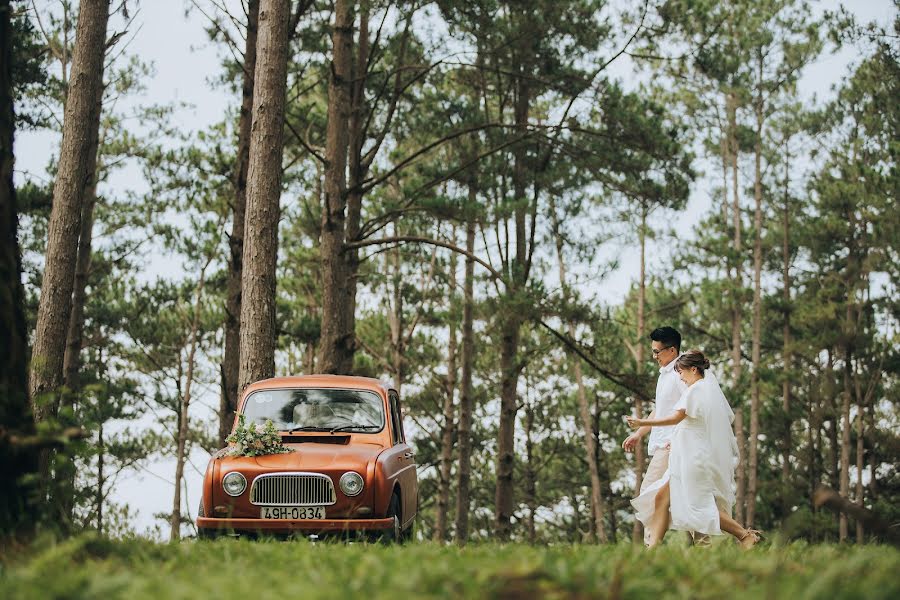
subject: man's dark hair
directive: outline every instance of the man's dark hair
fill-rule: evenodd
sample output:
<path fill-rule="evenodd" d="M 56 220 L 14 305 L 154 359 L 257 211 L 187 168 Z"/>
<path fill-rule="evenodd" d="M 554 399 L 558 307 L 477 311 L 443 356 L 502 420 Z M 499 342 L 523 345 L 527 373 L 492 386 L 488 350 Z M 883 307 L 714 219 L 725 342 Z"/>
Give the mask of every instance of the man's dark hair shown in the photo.
<path fill-rule="evenodd" d="M 668 326 L 653 329 L 649 336 L 652 341 L 657 341 L 667 346 L 675 347 L 676 350 L 680 352 L 680 348 L 682 340 L 681 334 L 675 329 Z"/>

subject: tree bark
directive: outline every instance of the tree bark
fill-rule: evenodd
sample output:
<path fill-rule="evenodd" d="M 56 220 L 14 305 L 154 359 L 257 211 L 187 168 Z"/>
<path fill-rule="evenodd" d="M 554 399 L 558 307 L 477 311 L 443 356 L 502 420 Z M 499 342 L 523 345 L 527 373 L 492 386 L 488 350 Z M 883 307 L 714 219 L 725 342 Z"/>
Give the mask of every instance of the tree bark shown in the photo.
<path fill-rule="evenodd" d="M 353 9 L 355 3 L 351 0 L 335 0 L 334 9 L 335 20 L 332 38 L 333 50 L 328 93 L 328 118 L 326 130 L 326 147 L 325 202 L 320 237 L 320 248 L 322 260 L 322 310 L 320 343 L 317 364 L 322 373 L 349 374 L 352 370 L 356 342 L 349 311 L 351 299 L 350 276 L 344 254 L 347 200 L 346 176 L 352 91 Z"/>
<path fill-rule="evenodd" d="M 277 334 L 275 319 L 276 268 L 282 175 L 283 140 L 290 5 L 289 0 L 261 0 L 259 12 L 259 27 L 247 183 L 242 285 L 240 340 L 239 394 L 253 381 L 274 376 L 274 356 Z"/>
<path fill-rule="evenodd" d="M 40 421 L 55 416 L 59 405 L 58 391 L 63 382 L 63 366 L 67 332 L 71 316 L 72 298 L 84 192 L 94 175 L 89 168 L 92 163 L 91 152 L 98 134 L 100 113 L 97 109 L 102 99 L 106 32 L 109 14 L 109 0 L 81 0 L 64 117 L 58 172 L 54 186 L 44 270 L 32 354 L 29 390 L 36 420 Z"/>
<path fill-rule="evenodd" d="M 94 137 L 89 154 L 88 172 L 93 174 L 84 192 L 75 271 L 74 275 L 72 305 L 64 357 L 64 384 L 71 405 L 80 389 L 79 374 L 81 363 L 80 358 L 83 342 L 84 315 L 86 299 L 86 289 L 91 268 L 92 236 L 97 187 L 100 169 L 98 153 L 99 147 L 99 130 L 98 135 Z M 101 104 L 95 108 L 100 114 Z"/>
<path fill-rule="evenodd" d="M 173 505 L 170 521 L 170 541 L 176 541 L 180 540 L 181 514 L 181 484 L 183 477 L 187 440 L 189 429 L 189 413 L 194 375 L 196 352 L 198 344 L 206 270 L 210 262 L 207 262 L 201 270 L 195 290 L 193 317 L 191 322 L 184 390 L 180 408 L 176 449 L 176 466 Z"/>
<path fill-rule="evenodd" d="M 646 207 L 642 205 L 641 221 L 639 231 L 640 257 L 639 289 L 637 315 L 637 342 L 635 354 L 635 372 L 639 373 L 643 370 L 644 350 L 646 283 L 646 231 L 647 211 Z M 639 495 L 643 479 L 645 458 L 644 444 L 639 442 L 635 448 L 635 496 Z M 633 543 L 642 543 L 644 535 L 643 524 L 635 518 L 633 526 L 632 537 Z M 641 397 L 636 395 L 634 399 L 635 413 L 640 419 L 643 415 L 643 403 Z"/>
<path fill-rule="evenodd" d="M 105 453 L 105 444 L 103 426 L 102 420 L 98 429 L 98 459 L 97 457 L 98 478 L 97 487 L 95 491 L 95 501 L 97 508 L 97 531 L 99 535 L 103 536 L 104 526 L 103 508 L 104 500 L 104 493 L 103 491 L 106 480 L 104 473 Z"/>
<path fill-rule="evenodd" d="M 437 515 L 435 533 L 435 540 L 442 543 L 446 540 L 447 532 L 451 477 L 454 426 L 455 426 L 455 396 L 457 384 L 457 332 L 451 320 L 449 335 L 447 365 L 448 372 L 445 382 L 445 395 L 442 409 L 443 423 L 441 431 L 440 476 L 437 504 Z M 451 253 L 449 266 L 451 294 L 450 299 L 451 304 L 455 303 L 457 283 L 456 271 L 457 263 L 457 253 Z M 456 243 L 456 234 L 454 229 L 453 242 Z"/>
<path fill-rule="evenodd" d="M 260 1 L 248 0 L 248 18 L 244 56 L 242 83 L 242 100 L 238 125 L 237 151 L 233 174 L 232 232 L 229 238 L 229 258 L 226 291 L 224 356 L 222 366 L 222 391 L 220 402 L 218 439 L 221 446 L 226 445 L 225 439 L 233 427 L 238 400 L 238 380 L 240 365 L 240 328 L 243 261 L 247 185 L 257 51 L 257 41 Z"/>
<path fill-rule="evenodd" d="M 518 350 L 523 319 L 519 311 L 511 306 L 501 318 L 500 366 L 501 372 L 501 397 L 497 452 L 497 469 L 495 495 L 495 520 L 497 535 L 500 540 L 508 540 L 510 536 L 514 502 L 514 487 L 513 483 L 515 454 L 514 446 L 516 418 L 518 407 L 517 385 L 522 366 L 519 362 Z M 514 211 L 515 229 L 515 255 L 511 265 L 511 285 L 507 294 L 507 301 L 515 303 L 520 295 L 524 293 L 528 278 L 527 267 L 528 253 L 526 223 L 528 204 L 526 200 L 526 148 L 523 142 L 514 146 L 513 189 L 516 206 Z M 524 135 L 527 128 L 530 104 L 530 88 L 526 77 L 521 77 L 516 81 L 515 126 Z"/>
<path fill-rule="evenodd" d="M 783 345 L 782 354 L 784 366 L 782 385 L 782 410 L 784 422 L 782 436 L 782 513 L 786 518 L 790 509 L 790 482 L 791 478 L 790 455 L 792 447 L 792 421 L 790 411 L 792 387 L 791 382 L 793 367 L 793 360 L 791 340 L 791 310 L 790 241 L 790 201 L 788 185 L 789 179 L 789 152 L 785 142 L 785 158 L 784 203 L 782 214 L 782 291 L 783 313 Z"/>
<path fill-rule="evenodd" d="M 474 400 L 473 393 L 474 334 L 473 325 L 474 291 L 474 251 L 476 228 L 474 209 L 477 199 L 476 178 L 473 174 L 468 184 L 468 198 L 466 230 L 466 249 L 468 253 L 465 264 L 462 331 L 460 403 L 457 437 L 459 462 L 456 507 L 455 536 L 458 544 L 464 545 L 468 539 L 469 488 L 471 475 L 471 454 L 472 448 L 471 431 Z"/>
<path fill-rule="evenodd" d="M 534 448 L 533 431 L 535 419 L 534 407 L 529 402 L 525 407 L 524 429 L 525 437 L 524 493 L 524 500 L 528 510 L 526 525 L 528 542 L 533 545 L 536 540 L 535 516 L 537 505 L 537 494 L 536 487 L 537 475 L 534 468 Z"/>
<path fill-rule="evenodd" d="M 844 499 L 849 499 L 850 488 L 849 479 L 850 452 L 851 438 L 850 408 L 852 391 L 852 351 L 848 341 L 844 353 L 843 388 L 841 410 L 840 475 L 840 492 Z M 839 521 L 839 539 L 842 543 L 848 539 L 848 522 L 846 513 L 841 511 Z M 848 297 L 847 318 L 849 323 L 852 316 L 852 309 Z"/>
<path fill-rule="evenodd" d="M 751 358 L 752 362 L 751 385 L 750 427 L 748 461 L 749 463 L 745 523 L 746 527 L 753 527 L 755 518 L 758 472 L 759 404 L 760 403 L 759 376 L 761 357 L 761 282 L 762 260 L 762 173 L 761 169 L 763 124 L 764 120 L 762 99 L 758 98 L 756 104 L 756 136 L 754 150 L 754 200 L 755 204 L 754 217 L 754 285 L 752 309 L 752 341 Z M 761 79 L 762 62 L 760 58 L 759 66 Z"/>
<path fill-rule="evenodd" d="M 862 393 L 861 384 L 858 373 L 854 372 L 854 378 L 857 410 L 856 421 L 857 429 L 856 452 L 856 477 L 855 500 L 857 504 L 860 508 L 864 508 L 864 488 L 862 479 L 862 475 L 865 467 L 864 458 L 864 437 L 865 433 L 864 426 L 863 417 L 865 413 L 864 406 L 866 402 Z M 856 519 L 856 542 L 860 544 L 864 543 L 864 526 L 862 520 Z"/>
<path fill-rule="evenodd" d="M 62 405 L 74 411 L 81 389 L 80 374 L 85 316 L 86 290 L 91 268 L 92 252 L 92 234 L 96 201 L 97 182 L 101 168 L 98 163 L 99 136 L 94 140 L 89 167 L 89 171 L 94 174 L 84 193 L 77 255 L 73 286 L 72 306 L 67 334 L 63 365 L 64 379 L 64 392 L 61 396 Z M 60 482 L 55 491 L 59 493 L 59 519 L 64 527 L 73 522 L 75 482 L 76 477 L 75 466 L 72 461 L 65 461 L 57 470 L 56 477 Z"/>
<path fill-rule="evenodd" d="M 745 463 L 743 402 L 740 402 L 741 378 L 742 374 L 741 341 L 742 303 L 743 303 L 741 217 L 739 187 L 737 125 L 736 121 L 737 99 L 733 92 L 727 95 L 728 131 L 731 163 L 733 204 L 732 208 L 733 230 L 733 247 L 734 257 L 732 291 L 732 376 L 736 399 L 734 428 L 737 440 L 739 456 L 735 474 L 737 487 L 735 509 L 735 519 L 743 523 L 746 494 Z"/>
<path fill-rule="evenodd" d="M 389 361 L 394 380 L 395 389 L 400 392 L 404 377 L 404 346 L 405 338 L 404 331 L 405 327 L 403 316 L 404 307 L 402 289 L 402 278 L 400 246 L 385 254 L 385 272 L 391 275 L 388 279 L 386 289 L 390 335 L 390 356 Z M 398 233 L 397 224 L 393 223 L 394 233 Z"/>
<path fill-rule="evenodd" d="M 28 436 L 34 433 L 34 423 L 28 397 L 27 353 L 27 333 L 24 312 L 24 292 L 21 280 L 21 258 L 17 235 L 18 215 L 13 177 L 14 163 L 13 149 L 15 122 L 12 75 L 12 33 L 11 20 L 12 8 L 9 0 L 0 0 L 0 340 L 4 340 L 0 347 L 0 422 L 5 432 Z M 0 477 L 5 482 L 0 488 L 0 535 L 21 533 L 28 535 L 37 519 L 37 508 L 31 500 L 34 495 L 27 476 L 37 471 L 37 454 L 34 449 L 26 450 L 18 449 L 8 442 L 8 435 L 0 435 Z"/>

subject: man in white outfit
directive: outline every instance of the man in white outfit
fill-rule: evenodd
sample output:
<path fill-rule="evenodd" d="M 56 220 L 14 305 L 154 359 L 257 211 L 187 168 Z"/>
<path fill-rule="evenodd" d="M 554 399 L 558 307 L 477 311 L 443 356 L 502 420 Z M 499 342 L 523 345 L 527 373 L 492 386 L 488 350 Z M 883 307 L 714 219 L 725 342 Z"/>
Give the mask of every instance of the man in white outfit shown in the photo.
<path fill-rule="evenodd" d="M 653 330 L 650 335 L 653 358 L 660 366 L 656 389 L 655 408 L 648 419 L 669 417 L 674 413 L 674 407 L 687 387 L 674 369 L 676 359 L 680 356 L 681 334 L 674 328 L 666 326 Z M 670 448 L 670 440 L 675 426 L 650 427 L 646 426 L 638 429 L 625 439 L 621 447 L 630 453 L 649 431 L 648 454 L 651 459 L 641 484 L 641 492 L 661 478 L 668 468 Z M 708 543 L 707 536 L 691 536 L 694 543 Z M 648 537 L 649 531 L 645 530 L 645 543 L 649 542 Z"/>

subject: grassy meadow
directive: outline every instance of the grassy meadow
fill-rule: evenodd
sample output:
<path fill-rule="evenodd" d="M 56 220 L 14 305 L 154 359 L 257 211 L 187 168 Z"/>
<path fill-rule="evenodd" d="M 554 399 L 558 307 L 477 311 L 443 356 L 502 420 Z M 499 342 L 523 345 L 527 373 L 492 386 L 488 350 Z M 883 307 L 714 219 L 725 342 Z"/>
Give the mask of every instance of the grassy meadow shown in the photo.
<path fill-rule="evenodd" d="M 189 541 L 172 546 L 143 540 L 113 541 L 92 537 L 82 537 L 57 544 L 43 543 L 41 550 L 0 550 L 0 596 L 9 599 L 93 598 L 127 598 L 131 600 L 166 598 L 359 598 L 366 600 L 409 598 L 841 598 L 900 599 L 900 550 L 886 546 L 766 545 L 745 554 L 727 542 L 711 548 L 688 548 L 671 544 L 651 552 L 629 545 L 599 547 L 574 545 L 539 547 L 516 544 L 475 544 L 464 549 L 427 543 L 391 546 L 360 544 L 223 540 L 212 542 Z"/>

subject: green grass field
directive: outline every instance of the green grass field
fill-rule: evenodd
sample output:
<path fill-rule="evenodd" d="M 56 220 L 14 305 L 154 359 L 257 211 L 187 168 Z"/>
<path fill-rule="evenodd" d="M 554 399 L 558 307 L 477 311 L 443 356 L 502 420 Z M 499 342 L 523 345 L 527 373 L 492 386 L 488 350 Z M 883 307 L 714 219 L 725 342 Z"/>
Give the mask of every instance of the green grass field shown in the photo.
<path fill-rule="evenodd" d="M 761 547 L 745 554 L 727 543 L 706 549 L 670 545 L 651 552 L 630 545 L 533 547 L 524 545 L 473 545 L 464 549 L 419 543 L 390 547 L 361 544 L 247 541 L 185 542 L 175 546 L 144 541 L 110 541 L 85 536 L 34 552 L 1 552 L 0 597 L 14 599 L 83 598 L 199 598 L 295 598 L 359 598 L 365 600 L 411 598 L 834 598 L 900 599 L 900 550 L 883 546 L 786 545 Z"/>

